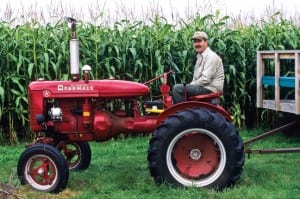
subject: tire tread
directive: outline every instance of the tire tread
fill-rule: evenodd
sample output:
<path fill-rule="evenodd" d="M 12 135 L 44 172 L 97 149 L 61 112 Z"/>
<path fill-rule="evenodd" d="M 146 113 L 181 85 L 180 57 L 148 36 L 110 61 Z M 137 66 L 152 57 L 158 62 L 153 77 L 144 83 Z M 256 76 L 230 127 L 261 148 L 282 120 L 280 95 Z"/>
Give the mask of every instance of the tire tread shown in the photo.
<path fill-rule="evenodd" d="M 177 185 L 181 186 L 175 179 L 171 180 L 169 179 L 173 177 L 164 173 L 168 172 L 166 166 L 162 163 L 164 159 L 162 152 L 164 150 L 166 150 L 168 141 L 175 136 L 173 131 L 179 132 L 184 130 L 185 126 L 190 126 L 188 125 L 197 126 L 207 129 L 213 132 L 219 132 L 219 136 L 221 140 L 226 140 L 226 142 L 231 142 L 227 145 L 232 145 L 232 150 L 234 153 L 232 162 L 234 162 L 230 166 L 230 176 L 225 179 L 217 179 L 215 184 L 209 185 L 207 187 L 212 187 L 218 189 L 222 189 L 226 187 L 232 186 L 240 177 L 243 169 L 244 161 L 244 152 L 243 143 L 239 135 L 234 126 L 225 119 L 221 114 L 204 109 L 198 109 L 192 110 L 190 109 L 182 111 L 171 116 L 164 121 L 158 126 L 149 142 L 148 157 L 148 167 L 149 167 L 151 176 L 154 178 L 156 183 L 161 183 L 166 181 L 169 185 Z"/>

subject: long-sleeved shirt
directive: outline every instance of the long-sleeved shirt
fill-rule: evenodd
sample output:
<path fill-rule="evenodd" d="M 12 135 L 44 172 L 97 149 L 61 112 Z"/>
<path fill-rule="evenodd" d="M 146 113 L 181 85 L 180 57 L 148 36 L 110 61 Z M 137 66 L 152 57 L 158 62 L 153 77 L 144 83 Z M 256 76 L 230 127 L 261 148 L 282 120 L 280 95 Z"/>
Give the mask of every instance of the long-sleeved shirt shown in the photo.
<path fill-rule="evenodd" d="M 197 53 L 197 59 L 194 70 L 194 74 L 193 79 L 191 83 L 193 85 L 199 85 L 212 91 L 213 92 L 223 92 L 224 78 L 224 70 L 222 62 L 222 59 L 214 52 L 208 47 L 201 53 Z"/>

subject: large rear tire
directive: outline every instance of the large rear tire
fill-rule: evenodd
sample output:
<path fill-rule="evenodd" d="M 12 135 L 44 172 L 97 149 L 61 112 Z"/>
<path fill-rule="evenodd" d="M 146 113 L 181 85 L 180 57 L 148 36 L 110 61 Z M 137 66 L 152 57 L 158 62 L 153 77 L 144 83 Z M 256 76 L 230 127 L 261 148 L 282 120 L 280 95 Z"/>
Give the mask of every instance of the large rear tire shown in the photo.
<path fill-rule="evenodd" d="M 66 186 L 68 181 L 69 173 L 67 162 L 60 152 L 54 147 L 46 144 L 38 143 L 27 148 L 21 155 L 18 162 L 17 170 L 19 179 L 22 184 L 28 184 L 34 189 L 39 191 L 46 192 L 56 193 L 62 191 Z"/>
<path fill-rule="evenodd" d="M 234 126 L 218 113 L 212 112 L 205 109 L 197 109 L 195 110 L 185 110 L 169 117 L 157 128 L 152 137 L 149 144 L 148 157 L 148 163 L 151 174 L 157 183 L 165 182 L 171 185 L 192 187 L 211 187 L 219 190 L 232 185 L 240 178 L 244 161 L 243 143 Z"/>

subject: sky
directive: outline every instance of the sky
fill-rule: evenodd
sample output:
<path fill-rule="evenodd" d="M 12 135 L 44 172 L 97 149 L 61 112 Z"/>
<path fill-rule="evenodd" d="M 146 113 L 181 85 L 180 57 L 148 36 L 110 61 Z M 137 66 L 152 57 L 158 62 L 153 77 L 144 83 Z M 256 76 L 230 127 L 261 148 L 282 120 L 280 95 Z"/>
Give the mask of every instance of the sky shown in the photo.
<path fill-rule="evenodd" d="M 4 20 L 23 17 L 23 20 L 30 20 L 30 18 L 36 18 L 44 20 L 46 22 L 54 22 L 63 16 L 72 16 L 80 19 L 84 21 L 96 21 L 97 17 L 100 13 L 104 14 L 100 17 L 102 22 L 109 23 L 113 21 L 118 21 L 125 18 L 132 20 L 144 20 L 156 14 L 164 15 L 170 21 L 175 21 L 181 18 L 186 19 L 193 17 L 197 13 L 204 15 L 210 13 L 215 14 L 215 10 L 219 10 L 221 15 L 237 16 L 244 17 L 250 17 L 248 16 L 259 18 L 265 16 L 270 12 L 274 12 L 280 9 L 286 17 L 295 16 L 299 17 L 300 0 L 228 0 L 38 0 L 0 0 L 0 20 Z"/>

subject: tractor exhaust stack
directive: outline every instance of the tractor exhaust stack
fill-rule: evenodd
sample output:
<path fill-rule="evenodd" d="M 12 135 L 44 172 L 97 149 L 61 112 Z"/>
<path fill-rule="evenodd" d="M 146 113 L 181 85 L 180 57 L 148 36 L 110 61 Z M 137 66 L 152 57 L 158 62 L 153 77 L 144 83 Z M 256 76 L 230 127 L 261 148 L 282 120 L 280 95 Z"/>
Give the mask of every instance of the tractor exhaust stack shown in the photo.
<path fill-rule="evenodd" d="M 67 22 L 71 23 L 72 36 L 69 44 L 70 48 L 70 69 L 71 77 L 72 81 L 77 81 L 80 79 L 79 66 L 79 41 L 76 37 L 76 20 L 72 18 L 68 17 L 67 19 L 66 17 Z"/>
<path fill-rule="evenodd" d="M 71 39 L 70 42 L 70 67 L 71 77 L 73 81 L 78 81 L 80 79 L 79 70 L 79 40 L 77 39 Z"/>

